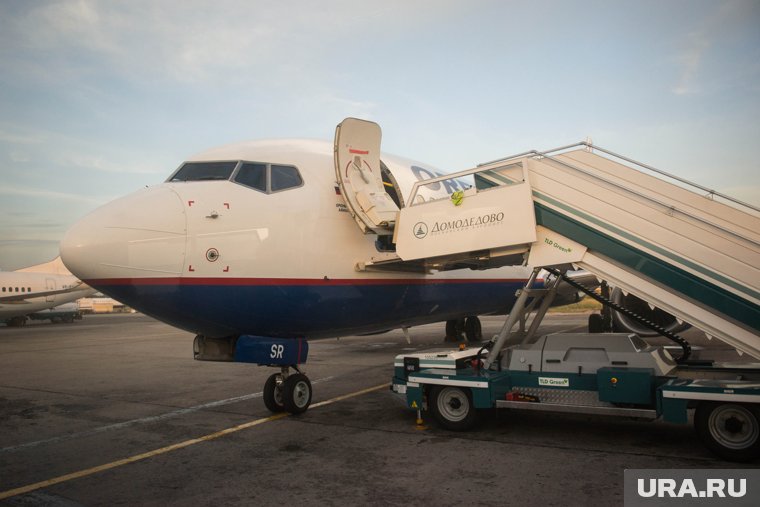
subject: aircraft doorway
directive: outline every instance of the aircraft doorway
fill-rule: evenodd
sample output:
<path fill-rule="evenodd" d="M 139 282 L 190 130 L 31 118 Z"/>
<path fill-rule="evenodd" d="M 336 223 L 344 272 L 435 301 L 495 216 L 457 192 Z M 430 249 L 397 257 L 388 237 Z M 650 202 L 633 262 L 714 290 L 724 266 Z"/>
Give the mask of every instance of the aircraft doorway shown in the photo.
<path fill-rule="evenodd" d="M 400 188 L 395 178 L 388 167 L 381 160 L 380 163 L 383 185 L 386 192 L 388 194 L 399 209 L 404 206 L 403 197 L 401 193 Z"/>

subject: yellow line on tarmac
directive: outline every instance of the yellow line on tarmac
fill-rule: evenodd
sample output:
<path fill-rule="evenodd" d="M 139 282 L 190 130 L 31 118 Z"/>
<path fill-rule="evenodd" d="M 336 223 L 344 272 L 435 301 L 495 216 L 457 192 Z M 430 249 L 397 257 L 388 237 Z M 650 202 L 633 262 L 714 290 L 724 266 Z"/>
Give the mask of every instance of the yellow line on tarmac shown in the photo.
<path fill-rule="evenodd" d="M 163 454 L 188 447 L 196 444 L 209 441 L 243 430 L 288 417 L 289 413 L 280 413 L 264 418 L 258 419 L 203 436 L 178 443 L 151 451 L 101 465 L 93 467 L 14 489 L 0 492 L 0 500 L 27 493 L 43 488 L 84 477 Z M 362 395 L 388 387 L 388 382 L 380 385 L 354 392 L 311 405 L 311 409 L 322 407 L 344 400 Z"/>
<path fill-rule="evenodd" d="M 316 408 L 329 405 L 347 399 L 354 397 L 359 396 L 385 388 L 389 388 L 390 384 L 386 382 L 386 383 L 376 386 L 344 395 L 339 396 L 325 401 L 316 403 L 310 406 L 310 408 Z"/>

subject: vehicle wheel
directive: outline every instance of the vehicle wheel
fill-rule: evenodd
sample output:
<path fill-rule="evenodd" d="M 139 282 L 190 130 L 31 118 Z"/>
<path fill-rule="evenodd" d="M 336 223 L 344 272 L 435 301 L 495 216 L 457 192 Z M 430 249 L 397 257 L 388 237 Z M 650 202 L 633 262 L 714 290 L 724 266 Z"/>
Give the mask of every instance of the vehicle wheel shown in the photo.
<path fill-rule="evenodd" d="M 7 326 L 12 327 L 20 327 L 25 326 L 27 321 L 27 317 L 25 316 L 19 316 L 9 319 L 11 320 L 6 321 Z"/>
<path fill-rule="evenodd" d="M 434 386 L 431 391 L 430 398 L 431 400 L 429 405 L 434 417 L 440 425 L 446 429 L 456 431 L 464 431 L 472 428 L 477 421 L 477 412 L 474 407 L 472 400 L 472 395 L 470 390 L 465 388 L 449 386 Z"/>
<path fill-rule="evenodd" d="M 466 318 L 464 326 L 464 330 L 466 338 L 470 342 L 478 342 L 482 341 L 483 337 L 482 332 L 482 327 L 480 319 L 476 316 L 472 316 Z"/>
<path fill-rule="evenodd" d="M 312 390 L 310 380 L 304 375 L 299 373 L 289 376 L 282 384 L 282 398 L 284 410 L 292 414 L 299 414 L 305 412 L 308 408 L 311 402 L 312 396 Z"/>
<path fill-rule="evenodd" d="M 760 456 L 760 409 L 755 405 L 732 403 L 708 402 L 702 402 L 697 407 L 695 415 L 695 426 L 698 433 L 705 446 L 718 456 L 729 461 L 744 462 L 753 460 Z"/>
<path fill-rule="evenodd" d="M 446 333 L 445 342 L 457 342 L 461 340 L 465 327 L 465 319 L 454 319 L 446 321 L 446 327 L 445 329 Z"/>
<path fill-rule="evenodd" d="M 589 333 L 600 333 L 604 332 L 604 319 L 602 315 L 597 313 L 591 313 L 588 318 L 588 329 Z"/>
<path fill-rule="evenodd" d="M 282 392 L 282 375 L 279 373 L 275 373 L 270 376 L 265 383 L 263 393 L 263 398 L 265 406 L 272 412 L 277 413 L 284 411 L 283 397 Z"/>

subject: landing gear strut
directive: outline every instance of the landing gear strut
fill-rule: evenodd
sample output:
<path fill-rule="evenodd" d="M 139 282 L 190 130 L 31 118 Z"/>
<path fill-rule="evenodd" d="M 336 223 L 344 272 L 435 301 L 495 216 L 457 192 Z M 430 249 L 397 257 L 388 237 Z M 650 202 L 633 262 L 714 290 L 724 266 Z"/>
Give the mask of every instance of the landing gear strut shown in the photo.
<path fill-rule="evenodd" d="M 276 413 L 285 411 L 294 414 L 299 414 L 305 412 L 308 408 L 311 402 L 312 396 L 312 389 L 311 384 L 307 376 L 300 372 L 297 366 L 281 366 L 281 373 L 275 373 L 270 376 L 265 383 L 263 393 L 263 397 L 265 405 L 270 411 Z M 296 373 L 290 372 L 291 367 Z"/>

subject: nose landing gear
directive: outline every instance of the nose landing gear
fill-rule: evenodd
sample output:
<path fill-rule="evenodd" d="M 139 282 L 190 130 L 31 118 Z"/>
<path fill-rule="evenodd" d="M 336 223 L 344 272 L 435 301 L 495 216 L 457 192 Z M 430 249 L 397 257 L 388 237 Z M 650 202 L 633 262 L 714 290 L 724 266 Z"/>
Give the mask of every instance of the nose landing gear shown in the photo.
<path fill-rule="evenodd" d="M 285 411 L 295 415 L 307 411 L 312 399 L 312 388 L 308 377 L 299 370 L 297 366 L 281 366 L 281 372 L 272 374 L 265 383 L 263 393 L 264 404 L 270 411 L 277 413 Z M 291 367 L 296 373 L 290 372 Z"/>
<path fill-rule="evenodd" d="M 298 365 L 306 362 L 308 355 L 308 342 L 303 338 L 279 338 L 245 335 L 216 338 L 198 335 L 193 343 L 194 359 L 208 361 L 232 361 L 256 364 L 262 366 L 279 367 L 280 371 L 269 376 L 264 385 L 263 398 L 265 406 L 274 413 L 287 412 L 299 415 L 307 410 L 312 401 L 312 386 L 307 376 L 300 371 Z"/>

